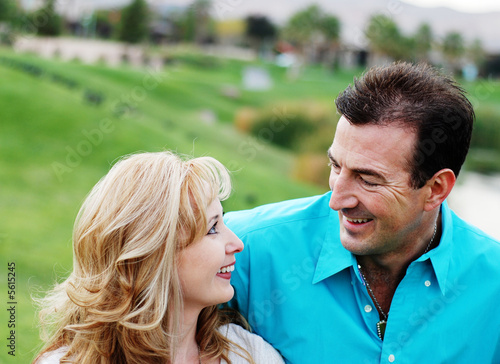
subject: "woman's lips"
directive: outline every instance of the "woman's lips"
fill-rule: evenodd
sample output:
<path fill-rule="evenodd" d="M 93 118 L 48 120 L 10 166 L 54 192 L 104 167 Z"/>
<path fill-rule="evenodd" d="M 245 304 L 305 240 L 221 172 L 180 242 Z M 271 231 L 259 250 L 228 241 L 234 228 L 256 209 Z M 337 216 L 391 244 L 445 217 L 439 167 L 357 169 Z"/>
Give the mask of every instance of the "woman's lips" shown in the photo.
<path fill-rule="evenodd" d="M 233 272 L 235 268 L 235 263 L 232 263 L 232 264 L 222 267 L 221 267 L 217 273 L 217 277 L 218 276 L 225 279 L 230 279 L 231 277 L 231 272 Z"/>

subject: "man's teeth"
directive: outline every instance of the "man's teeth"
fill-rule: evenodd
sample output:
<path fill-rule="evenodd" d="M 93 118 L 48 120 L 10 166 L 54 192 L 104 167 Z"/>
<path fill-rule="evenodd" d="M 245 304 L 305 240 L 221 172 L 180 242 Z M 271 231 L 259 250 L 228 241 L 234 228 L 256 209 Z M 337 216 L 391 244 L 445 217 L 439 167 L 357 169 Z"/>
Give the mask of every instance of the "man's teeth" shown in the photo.
<path fill-rule="evenodd" d="M 220 269 L 219 269 L 218 273 L 224 273 L 233 272 L 235 268 L 235 266 L 233 265 L 225 267 L 224 267 Z"/>
<path fill-rule="evenodd" d="M 355 223 L 365 223 L 371 220 L 369 219 L 355 219 L 347 218 L 346 216 L 347 221 Z"/>

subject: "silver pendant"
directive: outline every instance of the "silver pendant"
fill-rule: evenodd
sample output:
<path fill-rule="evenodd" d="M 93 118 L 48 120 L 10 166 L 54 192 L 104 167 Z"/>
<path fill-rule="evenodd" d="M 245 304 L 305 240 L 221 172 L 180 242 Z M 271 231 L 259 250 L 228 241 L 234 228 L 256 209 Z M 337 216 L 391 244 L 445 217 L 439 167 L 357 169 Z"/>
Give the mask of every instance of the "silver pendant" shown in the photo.
<path fill-rule="evenodd" d="M 387 322 L 384 320 L 380 320 L 382 321 L 377 322 L 376 327 L 377 325 L 377 334 L 382 341 L 384 338 L 386 327 Z"/>

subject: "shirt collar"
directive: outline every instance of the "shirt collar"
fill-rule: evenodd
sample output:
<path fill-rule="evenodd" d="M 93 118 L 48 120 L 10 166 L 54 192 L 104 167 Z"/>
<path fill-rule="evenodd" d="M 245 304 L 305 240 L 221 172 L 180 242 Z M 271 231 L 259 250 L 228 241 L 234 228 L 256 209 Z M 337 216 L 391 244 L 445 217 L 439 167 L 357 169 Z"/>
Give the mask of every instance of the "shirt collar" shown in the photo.
<path fill-rule="evenodd" d="M 356 260 L 353 254 L 344 248 L 340 241 L 338 216 L 338 212 L 331 210 L 328 221 L 329 225 L 321 251 L 319 255 L 312 283 L 315 284 L 351 266 L 356 266 Z M 446 201 L 441 205 L 442 232 L 439 245 L 434 249 L 417 259 L 417 261 L 422 261 L 430 259 L 438 284 L 443 295 L 445 295 L 448 284 L 449 277 L 448 277 L 450 257 L 452 252 L 452 243 L 453 235 L 451 211 Z"/>
<path fill-rule="evenodd" d="M 445 295 L 447 290 L 452 284 L 453 282 L 450 283 L 449 268 L 453 247 L 453 227 L 451 211 L 446 201 L 445 200 L 441 206 L 441 221 L 442 231 L 439 246 L 420 257 L 417 261 L 423 261 L 427 259 L 430 259 L 436 278 L 442 294 Z"/>
<path fill-rule="evenodd" d="M 338 212 L 331 209 L 328 221 L 329 224 L 325 238 L 316 266 L 312 283 L 315 284 L 343 270 L 344 269 L 356 264 L 356 259 L 350 252 L 343 247 L 340 241 L 339 223 Z"/>

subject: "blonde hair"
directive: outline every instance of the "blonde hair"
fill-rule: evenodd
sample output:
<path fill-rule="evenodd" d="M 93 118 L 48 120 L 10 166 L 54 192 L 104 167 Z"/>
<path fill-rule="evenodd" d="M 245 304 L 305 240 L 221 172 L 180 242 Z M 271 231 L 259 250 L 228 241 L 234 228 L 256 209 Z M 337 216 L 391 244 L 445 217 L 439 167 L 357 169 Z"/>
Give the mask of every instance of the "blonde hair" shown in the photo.
<path fill-rule="evenodd" d="M 94 363 L 165 363 L 173 360 L 180 329 L 182 310 L 182 294 L 177 269 L 178 252 L 203 236 L 207 227 L 206 208 L 215 197 L 224 200 L 229 196 L 231 188 L 230 177 L 224 166 L 213 158 L 206 157 L 184 160 L 170 152 L 136 154 L 126 157 L 115 164 L 106 176 L 101 179 L 88 195 L 77 216 L 73 237 L 73 271 L 65 281 L 57 286 L 41 301 L 40 319 L 47 344 L 41 354 L 65 346 L 69 349 L 61 362 Z M 199 317 L 197 339 L 205 358 L 222 358 L 229 362 L 227 355 L 231 342 L 215 329 L 225 322 L 217 307 L 204 308 Z"/>

